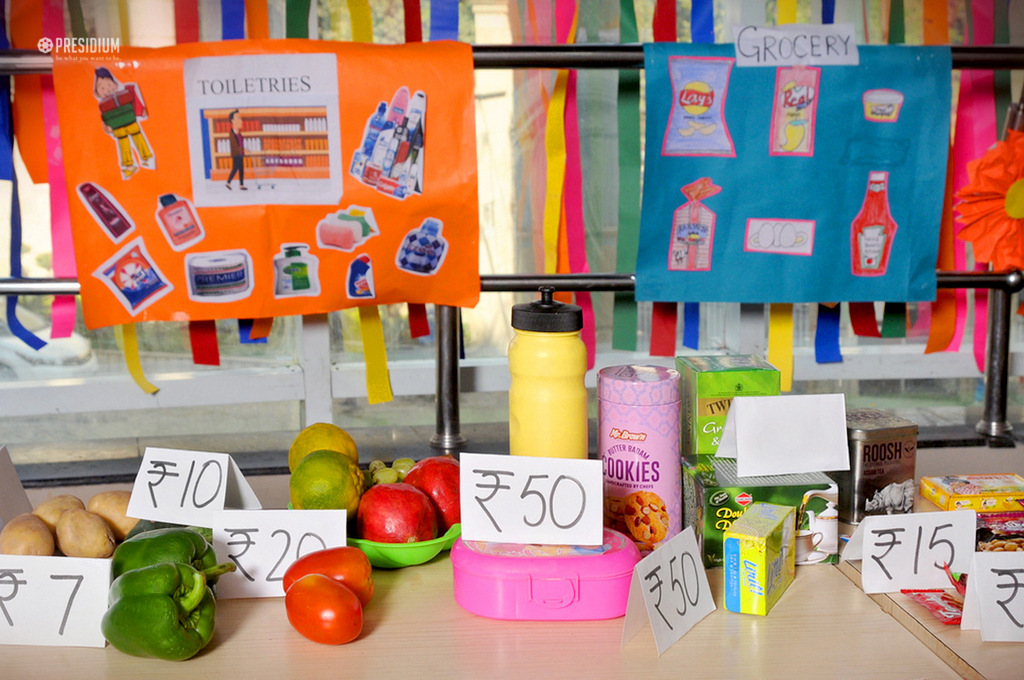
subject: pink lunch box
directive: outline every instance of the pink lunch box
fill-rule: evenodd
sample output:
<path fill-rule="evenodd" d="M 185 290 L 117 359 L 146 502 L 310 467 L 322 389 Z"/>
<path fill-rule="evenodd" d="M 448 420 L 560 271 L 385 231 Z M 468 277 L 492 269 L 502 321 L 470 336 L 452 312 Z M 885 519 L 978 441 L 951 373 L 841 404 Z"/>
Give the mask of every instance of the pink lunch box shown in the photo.
<path fill-rule="evenodd" d="M 520 544 L 457 540 L 451 551 L 455 601 L 470 613 L 490 618 L 512 620 L 588 620 L 616 618 L 625 615 L 630 583 L 634 567 L 641 557 L 636 544 L 618 532 L 605 527 L 602 546 L 583 546 Z"/>

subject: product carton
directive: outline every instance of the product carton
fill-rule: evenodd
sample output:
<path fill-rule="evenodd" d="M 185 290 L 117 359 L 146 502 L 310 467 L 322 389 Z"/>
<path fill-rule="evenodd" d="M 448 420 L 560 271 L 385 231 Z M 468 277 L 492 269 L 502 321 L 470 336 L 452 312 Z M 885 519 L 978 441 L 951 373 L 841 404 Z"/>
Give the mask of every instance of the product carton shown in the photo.
<path fill-rule="evenodd" d="M 794 507 L 763 503 L 752 503 L 725 533 L 724 596 L 726 609 L 733 612 L 766 615 L 795 577 L 795 556 Z"/>
<path fill-rule="evenodd" d="M 695 465 L 699 456 L 716 454 L 732 397 L 737 396 L 776 396 L 780 394 L 780 373 L 775 367 L 755 355 L 676 357 L 676 369 L 681 374 L 682 388 L 681 421 L 681 449 L 684 458 Z"/>
<path fill-rule="evenodd" d="M 994 512 L 1007 512 L 1024 510 L 1024 478 L 1016 474 L 979 474 L 977 475 L 954 475 L 927 477 L 922 477 L 920 483 L 920 494 L 943 510 L 972 509 L 979 513 Z"/>
<path fill-rule="evenodd" d="M 683 461 L 683 527 L 692 526 L 701 547 L 705 566 L 709 568 L 723 566 L 723 535 L 753 502 L 765 502 L 798 507 L 796 528 L 802 536 L 810 535 L 812 542 L 808 550 L 800 556 L 799 564 L 838 563 L 838 522 L 834 508 L 838 501 L 838 487 L 826 474 L 816 472 L 738 478 L 735 459 L 703 456 L 700 463 L 693 465 Z"/>

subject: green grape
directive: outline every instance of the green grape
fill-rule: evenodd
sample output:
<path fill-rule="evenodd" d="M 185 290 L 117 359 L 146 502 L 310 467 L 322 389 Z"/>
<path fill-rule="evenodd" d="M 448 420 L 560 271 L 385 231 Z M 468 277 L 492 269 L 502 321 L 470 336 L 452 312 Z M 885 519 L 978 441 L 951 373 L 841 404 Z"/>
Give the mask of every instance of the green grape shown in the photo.
<path fill-rule="evenodd" d="M 411 468 L 415 465 L 415 461 L 410 458 L 399 458 L 392 462 L 392 469 L 397 471 L 399 479 L 403 480 Z"/>
<path fill-rule="evenodd" d="M 387 468 L 387 464 L 383 461 L 378 459 L 374 459 L 368 464 L 368 469 L 371 474 L 378 470 Z"/>
<path fill-rule="evenodd" d="M 385 468 L 374 471 L 372 474 L 373 483 L 377 484 L 394 483 L 399 481 L 399 474 L 395 469 Z"/>

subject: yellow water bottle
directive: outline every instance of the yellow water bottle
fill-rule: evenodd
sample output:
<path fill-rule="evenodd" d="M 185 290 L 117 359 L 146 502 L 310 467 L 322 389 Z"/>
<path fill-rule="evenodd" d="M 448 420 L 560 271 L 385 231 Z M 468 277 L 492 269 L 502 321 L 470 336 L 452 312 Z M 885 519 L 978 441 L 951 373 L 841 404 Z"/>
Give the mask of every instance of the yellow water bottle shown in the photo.
<path fill-rule="evenodd" d="M 515 333 L 508 350 L 511 384 L 509 394 L 509 416 L 510 454 L 518 455 L 571 458 L 588 458 L 588 426 L 587 395 L 584 380 L 587 364 L 586 348 L 580 337 L 583 321 L 581 307 L 553 300 L 554 287 L 541 287 L 541 300 L 513 305 L 511 323 Z"/>

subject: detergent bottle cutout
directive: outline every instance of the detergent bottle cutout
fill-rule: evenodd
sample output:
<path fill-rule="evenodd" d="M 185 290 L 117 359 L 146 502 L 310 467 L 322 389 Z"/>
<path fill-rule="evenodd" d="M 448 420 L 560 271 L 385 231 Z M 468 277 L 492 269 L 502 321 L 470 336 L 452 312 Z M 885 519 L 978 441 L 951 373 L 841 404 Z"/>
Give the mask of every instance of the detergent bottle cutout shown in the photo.
<path fill-rule="evenodd" d="M 587 365 L 587 352 L 580 335 L 583 323 L 582 309 L 578 306 L 553 300 L 554 287 L 541 287 L 541 300 L 512 306 L 511 322 L 515 334 L 508 349 L 511 384 L 509 394 L 509 418 L 510 454 L 515 455 L 570 458 L 588 458 L 588 427 L 587 394 L 584 381 Z"/>
<path fill-rule="evenodd" d="M 396 263 L 398 267 L 406 271 L 426 275 L 434 274 L 442 265 L 448 249 L 448 245 L 442 234 L 442 223 L 434 218 L 427 218 L 418 228 L 410 231 L 406 236 L 396 258 Z"/>

